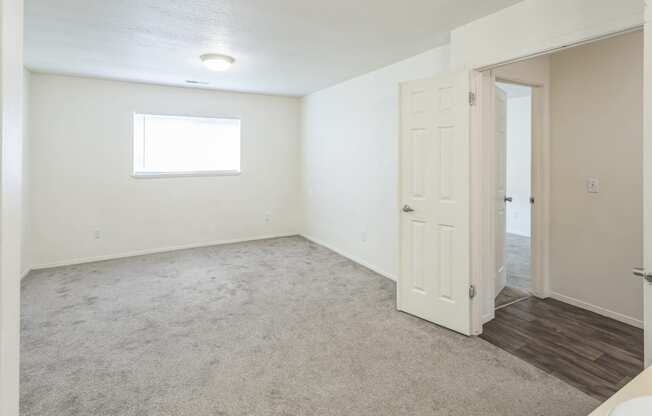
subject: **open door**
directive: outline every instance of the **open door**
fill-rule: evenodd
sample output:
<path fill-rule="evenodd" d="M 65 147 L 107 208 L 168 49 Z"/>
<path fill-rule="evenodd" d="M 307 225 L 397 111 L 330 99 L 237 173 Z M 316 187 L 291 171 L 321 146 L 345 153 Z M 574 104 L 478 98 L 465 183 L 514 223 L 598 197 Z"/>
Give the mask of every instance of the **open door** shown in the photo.
<path fill-rule="evenodd" d="M 401 202 L 400 273 L 397 304 L 400 310 L 466 335 L 471 335 L 471 298 L 472 294 L 470 270 L 470 133 L 469 72 L 464 72 L 423 80 L 407 82 L 401 85 Z"/>
<path fill-rule="evenodd" d="M 645 23 L 644 35 L 645 39 L 644 82 L 643 143 L 643 254 L 644 270 L 635 270 L 635 274 L 643 275 L 644 279 L 644 323 L 645 367 L 652 366 L 652 8 L 649 0 L 646 0 Z"/>
<path fill-rule="evenodd" d="M 506 161 L 507 143 L 507 95 L 501 88 L 495 87 L 495 112 L 496 158 L 497 164 L 495 197 L 496 211 L 496 253 L 495 290 L 494 296 L 496 296 L 505 288 L 507 280 L 506 253 L 505 250 L 506 226 L 506 204 L 508 200 L 506 193 L 506 171 L 507 165 Z"/>

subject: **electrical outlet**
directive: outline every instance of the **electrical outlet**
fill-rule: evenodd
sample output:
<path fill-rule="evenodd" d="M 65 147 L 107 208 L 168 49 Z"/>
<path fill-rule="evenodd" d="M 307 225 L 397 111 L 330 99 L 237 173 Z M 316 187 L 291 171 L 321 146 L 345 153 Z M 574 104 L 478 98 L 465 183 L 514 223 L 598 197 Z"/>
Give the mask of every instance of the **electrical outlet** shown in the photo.
<path fill-rule="evenodd" d="M 269 212 L 265 214 L 265 221 L 266 223 L 270 223 L 272 219 L 272 217 L 271 212 L 270 214 Z"/>
<path fill-rule="evenodd" d="M 600 184 L 598 179 L 596 178 L 587 178 L 586 183 L 586 188 L 588 193 L 592 193 L 596 194 L 600 192 Z"/>
<path fill-rule="evenodd" d="M 97 240 L 101 239 L 101 231 L 99 230 L 95 230 L 93 234 L 94 238 Z"/>
<path fill-rule="evenodd" d="M 362 231 L 360 235 L 360 238 L 363 243 L 367 241 L 368 235 L 367 237 L 367 233 L 366 231 Z"/>

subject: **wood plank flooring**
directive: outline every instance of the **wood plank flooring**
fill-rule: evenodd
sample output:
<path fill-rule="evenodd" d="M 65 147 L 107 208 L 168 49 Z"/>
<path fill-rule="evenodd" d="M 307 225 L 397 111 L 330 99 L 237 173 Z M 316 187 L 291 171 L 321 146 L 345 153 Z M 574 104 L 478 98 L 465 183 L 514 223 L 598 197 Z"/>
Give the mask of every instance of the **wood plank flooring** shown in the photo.
<path fill-rule="evenodd" d="M 643 370 L 643 331 L 639 329 L 580 308 L 550 299 L 543 300 L 532 297 L 496 311 L 496 318 L 484 326 L 484 332 L 481 338 L 511 353 L 568 383 L 591 396 L 603 401 L 607 399 L 635 376 Z"/>

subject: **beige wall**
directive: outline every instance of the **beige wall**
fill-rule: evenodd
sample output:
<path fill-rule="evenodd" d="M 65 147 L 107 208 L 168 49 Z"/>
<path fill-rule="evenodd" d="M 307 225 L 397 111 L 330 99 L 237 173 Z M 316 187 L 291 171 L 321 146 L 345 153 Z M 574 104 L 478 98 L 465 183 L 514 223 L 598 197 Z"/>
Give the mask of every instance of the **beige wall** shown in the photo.
<path fill-rule="evenodd" d="M 299 138 L 300 100 L 293 98 L 169 87 L 32 73 L 29 90 L 30 128 L 29 159 L 31 219 L 31 260 L 33 268 L 39 268 L 225 242 L 299 234 Z M 238 118 L 242 120 L 242 175 L 224 176 L 136 179 L 132 178 L 132 118 L 134 112 L 158 114 Z"/>
<path fill-rule="evenodd" d="M 551 57 L 551 233 L 550 282 L 553 297 L 583 306 L 639 324 L 643 314 L 642 283 L 631 275 L 631 268 L 642 264 L 642 135 L 643 33 L 637 32 L 564 51 Z M 600 194 L 589 194 L 585 188 L 588 176 L 600 179 Z"/>

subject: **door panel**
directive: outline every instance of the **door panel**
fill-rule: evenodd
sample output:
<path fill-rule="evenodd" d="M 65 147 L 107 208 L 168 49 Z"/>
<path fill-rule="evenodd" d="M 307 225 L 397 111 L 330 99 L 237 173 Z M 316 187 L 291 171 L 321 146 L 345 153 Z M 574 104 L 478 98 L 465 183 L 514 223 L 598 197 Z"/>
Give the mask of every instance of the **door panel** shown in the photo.
<path fill-rule="evenodd" d="M 507 98 L 506 93 L 501 89 L 495 86 L 495 110 L 496 158 L 497 166 L 495 204 L 496 204 L 496 254 L 495 297 L 499 294 L 506 285 L 507 272 L 506 267 L 505 236 L 506 232 L 506 162 L 507 140 Z"/>
<path fill-rule="evenodd" d="M 459 73 L 441 77 L 401 84 L 401 207 L 408 206 L 408 212 L 401 212 L 401 273 L 398 286 L 398 309 L 469 336 L 471 328 L 469 288 L 470 284 L 469 255 L 469 202 L 470 182 L 469 159 L 469 73 Z"/>

